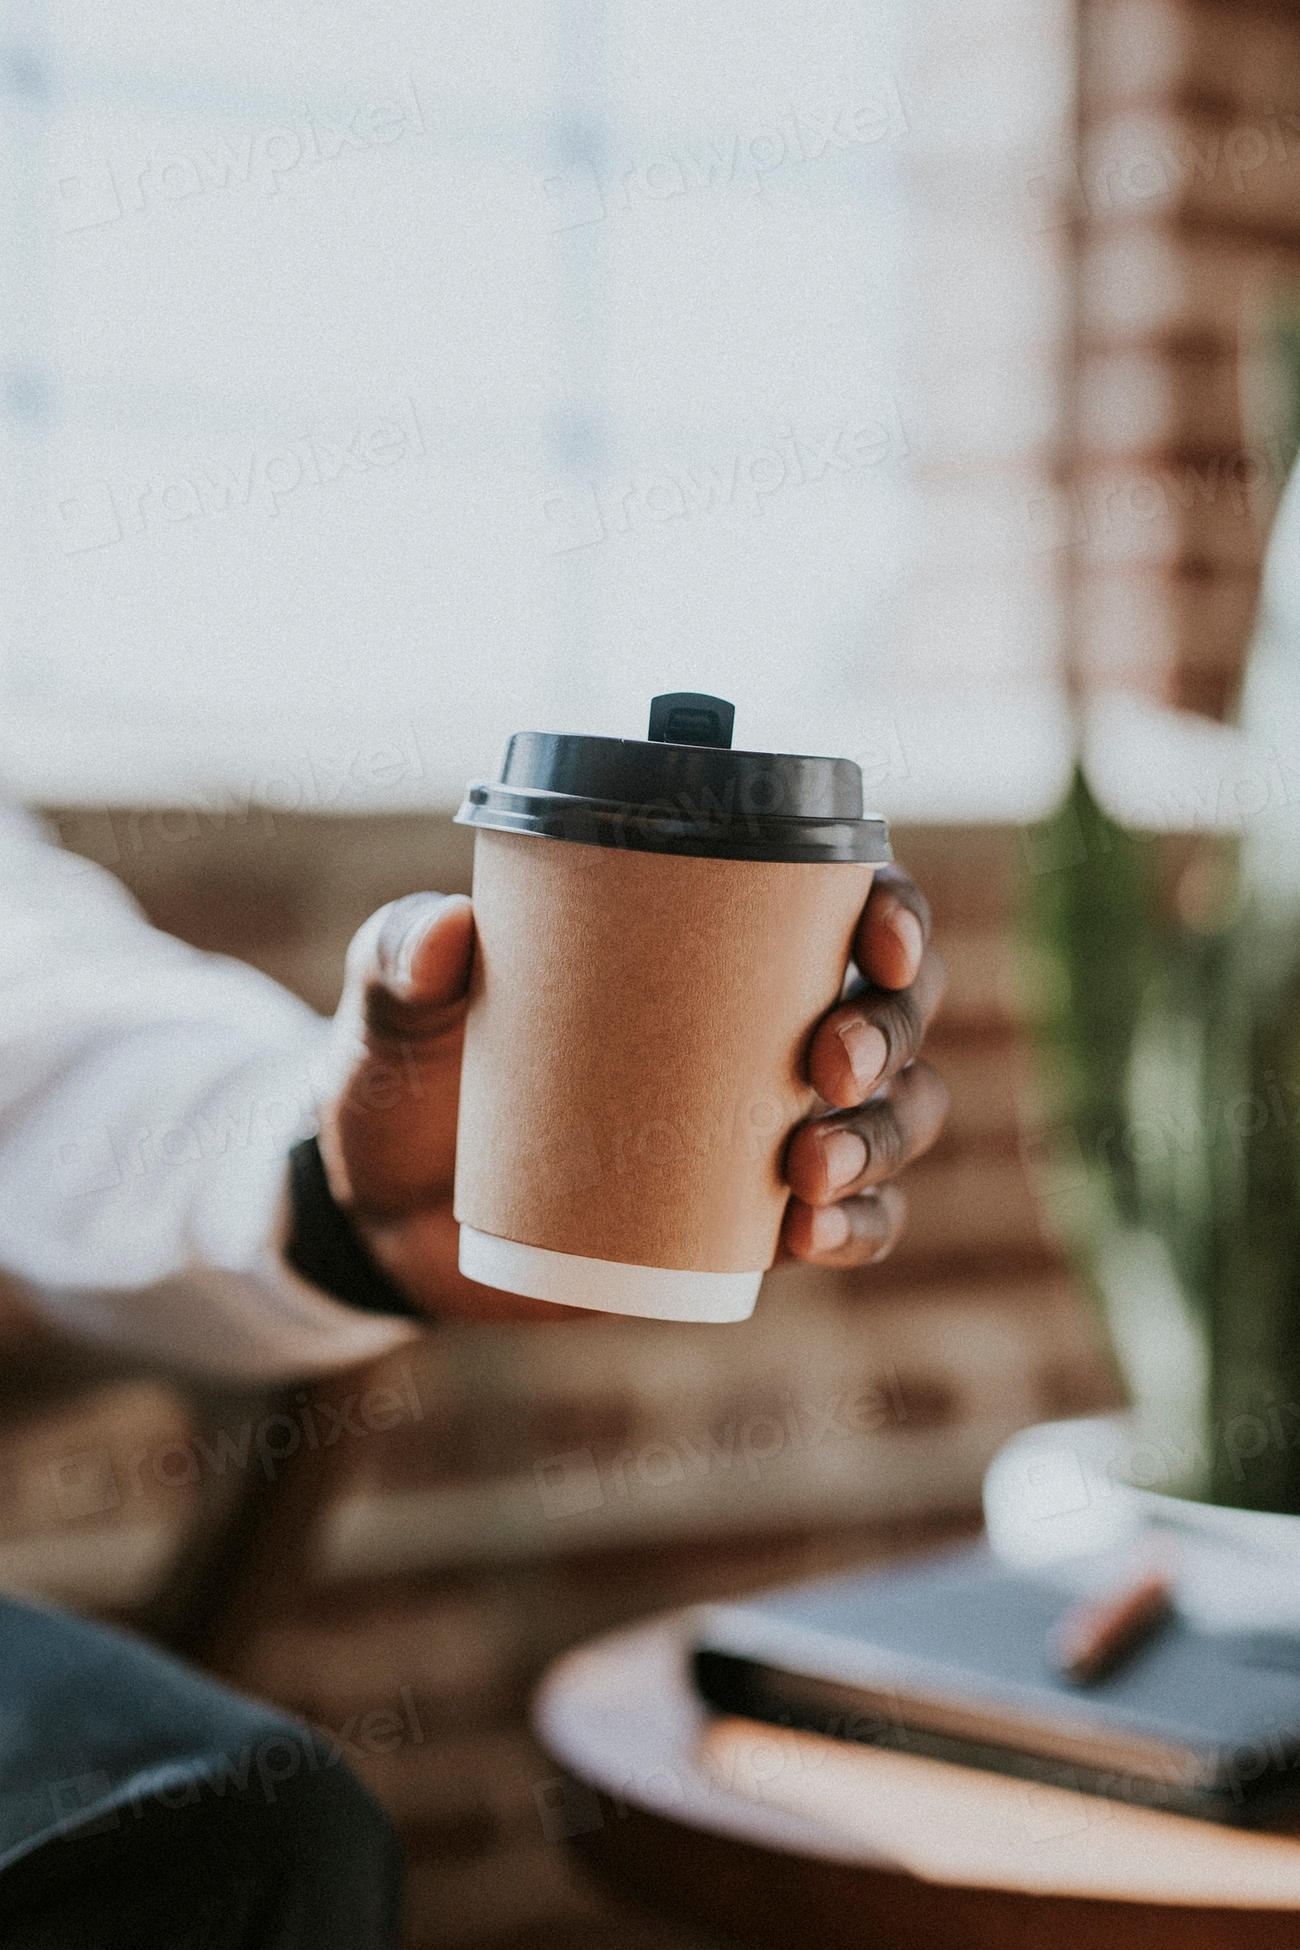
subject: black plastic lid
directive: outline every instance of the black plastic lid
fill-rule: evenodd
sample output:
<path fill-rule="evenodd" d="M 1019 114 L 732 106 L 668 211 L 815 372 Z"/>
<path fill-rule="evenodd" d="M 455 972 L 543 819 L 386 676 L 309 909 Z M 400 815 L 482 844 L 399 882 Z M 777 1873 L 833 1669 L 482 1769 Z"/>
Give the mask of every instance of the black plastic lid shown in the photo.
<path fill-rule="evenodd" d="M 500 780 L 473 782 L 455 819 L 461 824 L 637 851 L 761 861 L 888 863 L 892 858 L 885 819 L 863 812 L 861 769 L 848 759 L 736 751 L 729 748 L 733 708 L 723 700 L 680 692 L 653 700 L 649 741 L 534 732 L 517 733 L 510 739 Z"/>

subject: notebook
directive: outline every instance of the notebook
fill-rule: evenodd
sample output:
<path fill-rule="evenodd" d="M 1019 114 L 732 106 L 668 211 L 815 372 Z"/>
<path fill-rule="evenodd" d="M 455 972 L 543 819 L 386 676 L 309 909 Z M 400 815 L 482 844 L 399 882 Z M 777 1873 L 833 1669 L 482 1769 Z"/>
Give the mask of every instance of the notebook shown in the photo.
<path fill-rule="evenodd" d="M 1300 1910 L 1300 1841 L 1292 1835 L 1199 1820 L 879 1747 L 859 1745 L 729 1717 L 710 1717 L 696 1748 L 696 1762 L 714 1788 L 830 1831 L 839 1860 L 844 1843 L 861 1865 L 907 1874 L 932 1883 L 1096 1901 L 1235 1909 Z M 1214 1943 L 1239 1946 L 1269 1934 L 1243 1919 L 1211 1926 Z M 1110 1939 L 1094 1925 L 1099 1947 Z M 1045 1925 L 1035 1940 L 1051 1941 Z"/>
<path fill-rule="evenodd" d="M 1260 1825 L 1300 1803 L 1300 1608 L 1292 1631 L 1271 1618 L 1264 1629 L 1213 1629 L 1179 1611 L 1109 1677 L 1080 1688 L 1054 1673 L 1045 1646 L 1052 1627 L 1073 1599 L 1057 1578 L 1007 1569 L 981 1544 L 889 1571 L 853 1573 L 708 1608 L 702 1615 L 692 1663 L 696 1687 L 715 1710 L 1221 1821 Z M 1217 1575 L 1231 1580 L 1234 1553 L 1224 1549 Z"/>

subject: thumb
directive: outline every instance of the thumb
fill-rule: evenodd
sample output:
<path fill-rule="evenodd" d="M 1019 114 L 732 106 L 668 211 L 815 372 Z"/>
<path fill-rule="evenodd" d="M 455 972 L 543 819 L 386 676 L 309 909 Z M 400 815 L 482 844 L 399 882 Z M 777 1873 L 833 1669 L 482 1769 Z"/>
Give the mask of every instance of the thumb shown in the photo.
<path fill-rule="evenodd" d="M 468 985 L 474 939 L 472 909 L 467 896 L 418 893 L 391 903 L 367 919 L 348 947 L 341 1018 L 354 1035 L 368 1042 L 394 1037 L 419 1041 L 442 1034 L 462 1013 Z"/>
<path fill-rule="evenodd" d="M 378 1210 L 404 1205 L 449 1182 L 453 1170 L 460 1050 L 474 940 L 472 907 L 467 896 L 411 895 L 380 910 L 363 925 L 349 947 L 343 996 L 333 1024 L 329 1056 L 329 1089 L 321 1123 L 321 1143 L 334 1196 Z"/>
<path fill-rule="evenodd" d="M 375 918 L 381 922 L 375 942 L 374 963 L 368 979 L 381 985 L 398 1005 L 420 1010 L 460 1003 L 467 992 L 473 945 L 473 916 L 468 896 L 416 893 L 392 903 Z"/>
<path fill-rule="evenodd" d="M 393 1042 L 403 1045 L 403 1061 L 431 1058 L 448 1035 L 463 1023 L 474 940 L 472 908 L 467 896 L 421 893 L 394 902 L 372 914 L 354 936 L 346 954 L 344 988 L 332 1024 L 325 1091 L 328 1096 L 367 1055 L 391 1060 Z"/>

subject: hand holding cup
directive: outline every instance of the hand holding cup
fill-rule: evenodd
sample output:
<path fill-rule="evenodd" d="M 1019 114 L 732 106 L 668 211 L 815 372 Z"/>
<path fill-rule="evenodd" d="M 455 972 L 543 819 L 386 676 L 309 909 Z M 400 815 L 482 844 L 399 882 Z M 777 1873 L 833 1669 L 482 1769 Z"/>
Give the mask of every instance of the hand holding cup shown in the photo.
<path fill-rule="evenodd" d="M 429 1315 L 444 1320 L 570 1320 L 583 1317 L 578 1309 L 493 1289 L 468 1279 L 458 1269 L 458 1230 L 452 1208 L 460 1076 L 474 939 L 473 911 L 467 897 L 412 894 L 371 918 L 353 943 L 337 1029 L 349 1052 L 347 1080 L 323 1120 L 321 1142 L 332 1189 L 376 1259 Z M 945 1086 L 917 1052 L 945 987 L 942 962 L 928 942 L 929 912 L 923 896 L 899 867 L 880 867 L 853 935 L 853 985 L 818 1024 L 808 1044 L 808 1081 L 816 1096 L 812 1115 L 793 1132 L 785 1153 L 785 1177 L 791 1193 L 781 1232 L 780 1256 L 842 1269 L 883 1259 L 901 1232 L 906 1202 L 893 1180 L 938 1134 L 946 1107 Z"/>
<path fill-rule="evenodd" d="M 901 868 L 879 868 L 855 934 L 853 959 L 857 977 L 846 996 L 818 1025 L 809 1049 L 809 1076 L 825 1107 L 794 1130 L 786 1152 L 785 1177 L 792 1193 L 782 1229 L 783 1256 L 844 1268 L 872 1263 L 889 1253 L 905 1225 L 906 1197 L 891 1180 L 936 1141 L 946 1116 L 949 1095 L 941 1077 L 918 1053 L 943 994 L 947 976 L 939 954 L 929 943 L 929 904 Z"/>

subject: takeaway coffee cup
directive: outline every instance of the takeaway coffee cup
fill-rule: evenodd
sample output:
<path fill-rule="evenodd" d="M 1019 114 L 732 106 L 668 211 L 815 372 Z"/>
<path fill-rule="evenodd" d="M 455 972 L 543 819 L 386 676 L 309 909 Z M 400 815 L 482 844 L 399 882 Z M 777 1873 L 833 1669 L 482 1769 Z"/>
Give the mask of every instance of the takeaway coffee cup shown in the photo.
<path fill-rule="evenodd" d="M 461 1088 L 455 1200 L 462 1272 L 478 1282 L 552 1302 L 671 1320 L 719 1322 L 746 1319 L 774 1256 L 788 1194 L 780 1174 L 787 1136 L 816 1100 L 804 1073 L 811 1028 L 840 993 L 856 923 L 877 866 L 891 859 L 885 821 L 863 813 L 860 768 L 844 759 L 731 751 L 732 706 L 694 693 L 655 699 L 647 741 L 523 732 L 511 738 L 500 780 L 472 784 L 457 819 L 476 828 L 473 892 L 476 938 Z"/>

